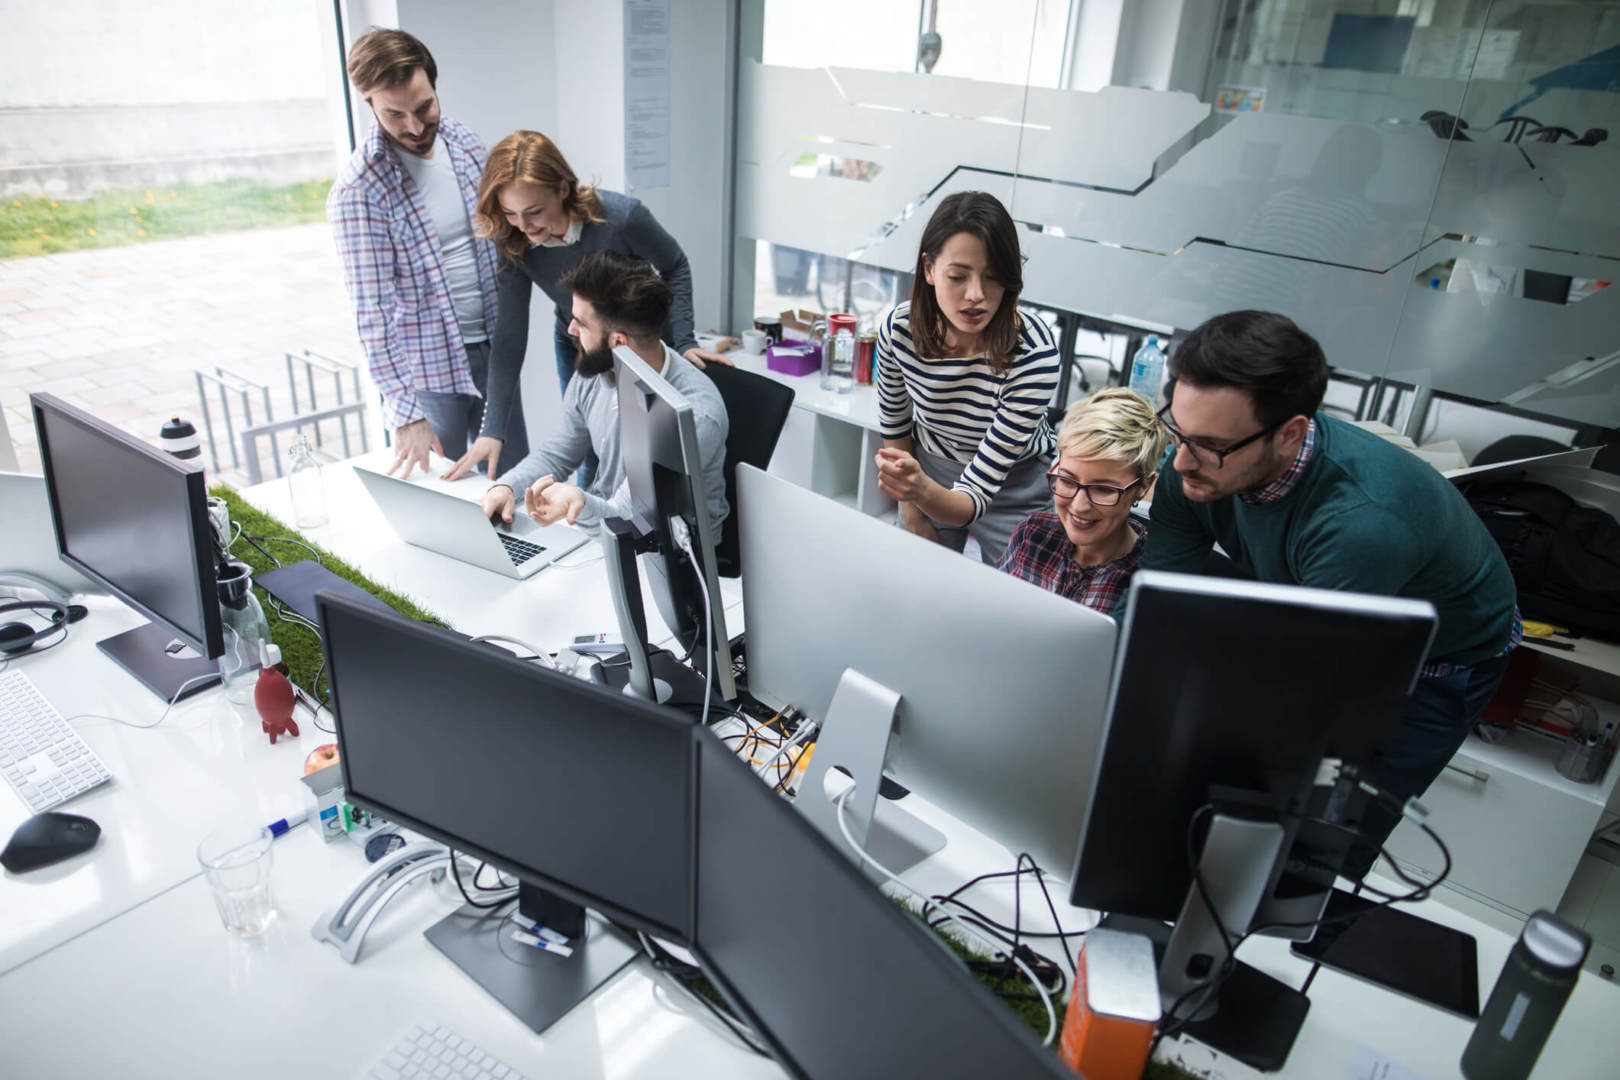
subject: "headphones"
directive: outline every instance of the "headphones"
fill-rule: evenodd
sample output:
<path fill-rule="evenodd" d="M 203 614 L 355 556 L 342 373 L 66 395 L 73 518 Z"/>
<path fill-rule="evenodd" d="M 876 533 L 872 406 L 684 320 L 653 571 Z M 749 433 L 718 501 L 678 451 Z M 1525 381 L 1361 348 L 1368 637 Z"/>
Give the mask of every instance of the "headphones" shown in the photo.
<path fill-rule="evenodd" d="M 0 604 L 0 615 L 15 611 L 26 611 L 49 614 L 49 626 L 37 630 L 24 622 L 16 621 L 0 622 L 0 653 L 7 657 L 14 657 L 51 647 L 58 642 L 39 645 L 41 640 L 59 631 L 65 635 L 67 625 L 86 617 L 87 609 L 81 605 L 69 605 L 47 600 L 34 600 Z"/>

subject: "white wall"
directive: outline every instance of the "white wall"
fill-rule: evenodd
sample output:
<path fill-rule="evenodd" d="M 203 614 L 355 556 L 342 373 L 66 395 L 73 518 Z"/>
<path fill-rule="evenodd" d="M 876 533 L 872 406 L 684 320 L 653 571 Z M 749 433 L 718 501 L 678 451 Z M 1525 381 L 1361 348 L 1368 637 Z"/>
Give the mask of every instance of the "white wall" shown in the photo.
<path fill-rule="evenodd" d="M 667 187 L 634 192 L 680 243 L 689 260 L 693 274 L 695 327 L 736 332 L 751 324 L 752 311 L 735 311 L 733 327 L 724 325 L 729 254 L 726 244 L 730 215 L 728 191 L 730 116 L 728 27 L 733 5 L 727 0 L 672 0 L 671 51 L 676 60 L 671 75 L 672 126 L 670 182 Z M 622 121 L 612 128 L 622 132 Z M 622 104 L 622 73 L 619 84 Z M 619 142 L 622 164 L 622 133 Z"/>

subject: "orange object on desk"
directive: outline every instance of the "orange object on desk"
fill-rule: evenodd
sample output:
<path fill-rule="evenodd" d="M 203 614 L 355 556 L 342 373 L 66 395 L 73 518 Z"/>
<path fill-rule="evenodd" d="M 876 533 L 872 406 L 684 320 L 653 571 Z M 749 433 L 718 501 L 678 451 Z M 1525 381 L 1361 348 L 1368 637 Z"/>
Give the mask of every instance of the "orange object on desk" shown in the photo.
<path fill-rule="evenodd" d="M 1151 942 L 1143 935 L 1096 928 L 1087 934 L 1077 960 L 1077 971 L 1059 1041 L 1059 1055 L 1069 1067 L 1088 1080 L 1139 1080 L 1146 1065 L 1162 1007 Z"/>

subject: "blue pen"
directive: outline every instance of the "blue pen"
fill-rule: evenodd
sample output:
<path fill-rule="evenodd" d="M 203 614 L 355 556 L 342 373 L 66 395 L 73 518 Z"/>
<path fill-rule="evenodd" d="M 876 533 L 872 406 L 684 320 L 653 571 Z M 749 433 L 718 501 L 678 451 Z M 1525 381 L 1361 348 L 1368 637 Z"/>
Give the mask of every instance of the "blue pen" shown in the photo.
<path fill-rule="evenodd" d="M 307 815 L 301 812 L 294 815 L 287 816 L 272 822 L 267 826 L 273 838 L 280 837 L 298 825 L 305 822 Z"/>

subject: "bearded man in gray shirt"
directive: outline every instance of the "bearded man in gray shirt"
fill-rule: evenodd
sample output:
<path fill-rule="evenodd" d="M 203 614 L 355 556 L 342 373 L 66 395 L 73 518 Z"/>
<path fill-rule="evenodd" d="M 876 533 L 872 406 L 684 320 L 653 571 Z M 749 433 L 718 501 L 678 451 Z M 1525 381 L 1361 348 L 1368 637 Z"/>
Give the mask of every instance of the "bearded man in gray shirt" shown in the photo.
<path fill-rule="evenodd" d="M 563 395 L 561 425 L 536 449 L 500 476 L 479 501 L 487 515 L 512 522 L 520 492 L 526 514 L 543 525 L 562 521 L 596 531 L 606 517 L 630 518 L 631 498 L 621 458 L 617 389 L 613 380 L 612 349 L 625 344 L 690 402 L 693 411 L 707 508 L 716 537 L 729 511 L 724 482 L 725 445 L 730 426 L 722 398 L 707 375 L 659 339 L 672 303 L 672 291 L 649 263 L 607 250 L 588 253 L 564 279 L 563 285 L 572 295 L 572 318 L 568 331 L 577 342 L 576 373 Z M 560 478 L 571 477 L 591 449 L 600 460 L 596 475 L 586 491 Z"/>

